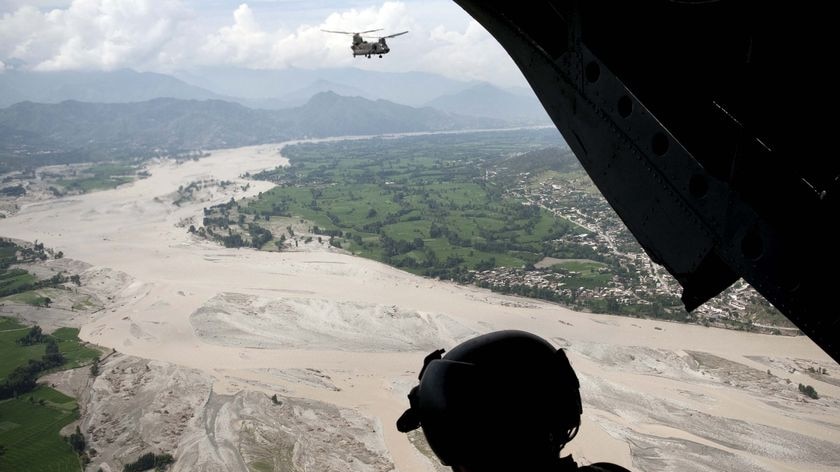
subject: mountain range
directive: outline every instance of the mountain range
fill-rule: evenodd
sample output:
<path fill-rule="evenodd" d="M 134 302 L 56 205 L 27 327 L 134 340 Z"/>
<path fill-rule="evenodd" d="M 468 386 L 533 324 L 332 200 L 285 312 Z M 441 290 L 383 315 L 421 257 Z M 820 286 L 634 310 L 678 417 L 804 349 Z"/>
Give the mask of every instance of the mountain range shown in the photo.
<path fill-rule="evenodd" d="M 455 93 L 440 96 L 426 103 L 425 105 L 440 110 L 474 116 L 495 118 L 517 123 L 550 123 L 550 119 L 534 94 L 520 95 L 505 91 L 488 83 L 479 83 Z"/>
<path fill-rule="evenodd" d="M 145 101 L 163 97 L 200 100 L 228 98 L 182 81 L 174 77 L 162 74 L 124 69 L 113 71 L 70 71 L 38 72 L 11 70 L 0 73 L 0 107 L 7 107 L 16 103 L 27 101 L 42 103 L 57 103 L 69 100 L 97 103 L 116 103 Z"/>
<path fill-rule="evenodd" d="M 359 97 L 344 97 L 331 92 L 322 92 L 315 95 L 303 106 L 280 110 L 252 109 L 239 104 L 220 100 L 185 100 L 166 98 L 130 103 L 93 103 L 66 101 L 56 104 L 22 102 L 0 110 L 0 161 L 6 170 L 28 166 L 102 159 L 177 153 L 186 150 L 221 148 L 279 141 L 295 138 L 502 127 L 506 125 L 504 121 L 451 114 L 430 108 L 414 108 L 382 100 L 370 100 Z"/>
<path fill-rule="evenodd" d="M 41 103 L 58 103 L 69 100 L 96 103 L 122 103 L 148 101 L 158 98 L 171 98 L 189 100 L 221 100 L 240 104 L 255 109 L 286 109 L 301 106 L 318 93 L 331 91 L 343 96 L 385 100 L 414 107 L 428 106 L 443 111 L 503 120 L 513 124 L 527 124 L 548 123 L 547 116 L 531 91 L 526 89 L 504 90 L 484 82 L 462 82 L 432 74 L 419 72 L 389 73 L 350 68 L 309 70 L 297 69 L 273 70 L 258 70 L 227 68 L 205 68 L 186 72 L 177 72 L 172 75 L 129 70 L 41 72 L 13 69 L 0 72 L 0 108 L 26 101 Z"/>

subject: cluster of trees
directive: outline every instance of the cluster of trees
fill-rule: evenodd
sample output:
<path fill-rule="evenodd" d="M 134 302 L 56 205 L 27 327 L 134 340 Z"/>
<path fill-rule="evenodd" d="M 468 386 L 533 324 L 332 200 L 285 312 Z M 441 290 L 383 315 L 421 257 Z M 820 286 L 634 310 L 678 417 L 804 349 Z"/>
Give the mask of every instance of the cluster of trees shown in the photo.
<path fill-rule="evenodd" d="M 522 284 L 509 284 L 497 285 L 484 280 L 476 280 L 476 285 L 483 288 L 488 288 L 496 292 L 546 300 L 556 302 L 569 303 L 570 297 L 562 291 L 548 287 L 540 287 L 532 285 Z"/>
<path fill-rule="evenodd" d="M 810 385 L 805 385 L 800 383 L 798 386 L 799 391 L 810 398 L 815 399 L 819 399 L 819 396 L 815 389 Z"/>
<path fill-rule="evenodd" d="M 232 232 L 225 236 L 217 236 L 217 240 L 218 238 L 226 248 L 239 248 L 245 246 L 245 242 L 240 233 L 232 233 Z"/>
<path fill-rule="evenodd" d="M 43 335 L 40 327 L 35 325 L 17 342 L 24 345 L 46 342 L 46 351 L 40 360 L 31 359 L 24 365 L 14 369 L 0 385 L 0 399 L 12 398 L 32 390 L 37 386 L 37 377 L 44 371 L 62 365 L 65 361 L 54 338 Z"/>
<path fill-rule="evenodd" d="M 248 227 L 249 234 L 251 238 L 251 247 L 260 248 L 268 242 L 272 240 L 273 236 L 270 231 L 256 224 L 250 224 Z"/>
<path fill-rule="evenodd" d="M 65 438 L 65 439 L 71 447 L 74 452 L 78 455 L 83 468 L 89 464 L 91 460 L 87 450 L 87 442 L 78 425 L 76 425 L 75 432 Z M 91 448 L 90 453 L 91 455 L 95 455 L 96 451 Z"/>
<path fill-rule="evenodd" d="M 11 197 L 18 197 L 26 195 L 26 189 L 20 183 L 16 186 L 5 187 L 0 190 L 0 195 Z"/>
<path fill-rule="evenodd" d="M 828 375 L 828 373 L 826 369 L 825 368 L 817 367 L 815 370 L 813 366 L 809 366 L 807 370 L 811 373 L 815 374 L 824 375 Z"/>
<path fill-rule="evenodd" d="M 416 250 L 423 249 L 425 245 L 423 239 L 418 237 L 410 241 L 392 238 L 384 234 L 380 234 L 379 239 L 383 254 L 387 257 L 391 257 L 407 253 Z"/>
<path fill-rule="evenodd" d="M 344 237 L 345 233 L 341 230 L 337 229 L 327 229 L 321 228 L 316 225 L 312 227 L 312 232 L 315 234 L 333 237 Z M 352 236 L 348 233 L 347 238 Z"/>
<path fill-rule="evenodd" d="M 221 216 L 205 216 L 202 221 L 202 225 L 207 228 L 213 227 L 224 228 L 228 228 L 230 223 L 230 222 L 226 214 L 222 214 Z"/>
<path fill-rule="evenodd" d="M 47 335 L 43 334 L 42 330 L 39 325 L 34 325 L 25 335 L 17 340 L 17 344 L 25 346 L 29 346 L 46 342 L 48 337 Z"/>
<path fill-rule="evenodd" d="M 82 434 L 78 425 L 77 425 L 74 433 L 67 437 L 67 440 L 73 450 L 78 454 L 80 454 L 84 452 L 86 448 L 86 441 L 83 434 Z"/>
<path fill-rule="evenodd" d="M 242 233 L 236 232 L 230 227 L 231 223 L 229 212 L 232 208 L 239 208 L 238 204 L 232 197 L 229 202 L 204 209 L 203 227 L 197 229 L 192 224 L 187 232 L 204 236 L 208 235 L 220 242 L 226 247 L 231 248 L 249 247 L 260 248 L 273 239 L 272 233 L 258 224 L 259 215 L 255 214 L 251 222 L 246 224 L 246 217 L 245 213 L 239 213 L 236 224 L 241 228 L 247 229 L 248 238 L 243 237 Z M 227 229 L 227 234 L 220 234 L 213 230 L 213 228 Z M 268 214 L 264 218 L 268 220 Z"/>
<path fill-rule="evenodd" d="M 467 268 L 460 266 L 450 268 L 442 267 L 432 267 L 423 271 L 423 275 L 444 280 L 450 280 L 461 283 L 468 283 L 472 281 L 473 277 Z"/>
<path fill-rule="evenodd" d="M 81 285 L 80 275 L 67 276 L 61 272 L 47 279 L 39 280 L 22 268 L 8 268 L 13 264 L 24 264 L 47 259 L 47 253 L 52 253 L 50 249 L 45 249 L 42 243 L 36 242 L 32 247 L 20 246 L 10 241 L 0 239 L 0 297 L 12 295 L 42 288 L 54 287 L 70 281 L 77 285 Z M 48 297 L 42 297 L 41 305 L 48 306 L 51 301 Z M 63 253 L 59 250 L 53 257 L 58 258 L 63 257 Z"/>
<path fill-rule="evenodd" d="M 123 472 L 139 472 L 153 469 L 157 471 L 165 471 L 175 460 L 172 455 L 165 453 L 161 454 L 147 453 L 140 456 L 136 461 L 126 464 L 123 469 Z"/>
<path fill-rule="evenodd" d="M 231 230 L 225 235 L 216 233 L 208 229 L 206 234 L 209 234 L 215 239 L 223 244 L 226 248 L 232 248 L 251 247 L 259 249 L 265 244 L 273 239 L 273 235 L 270 231 L 255 224 L 248 224 L 248 234 L 250 239 L 243 238 L 242 234 Z"/>
<path fill-rule="evenodd" d="M 0 270 L 8 269 L 12 264 L 27 263 L 34 262 L 38 260 L 47 260 L 47 255 L 43 243 L 36 242 L 32 247 L 25 246 L 21 246 L 10 240 L 0 239 Z"/>

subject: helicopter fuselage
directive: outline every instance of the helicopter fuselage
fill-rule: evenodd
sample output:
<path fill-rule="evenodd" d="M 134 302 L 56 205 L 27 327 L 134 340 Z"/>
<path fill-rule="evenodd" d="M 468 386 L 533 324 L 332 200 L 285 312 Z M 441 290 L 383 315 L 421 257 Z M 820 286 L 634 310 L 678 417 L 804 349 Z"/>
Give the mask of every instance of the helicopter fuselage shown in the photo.
<path fill-rule="evenodd" d="M 384 38 L 382 38 L 377 41 L 366 41 L 359 37 L 358 38 L 354 36 L 354 40 L 351 47 L 354 57 L 359 56 L 371 57 L 373 55 L 380 55 L 387 54 L 390 50 Z"/>

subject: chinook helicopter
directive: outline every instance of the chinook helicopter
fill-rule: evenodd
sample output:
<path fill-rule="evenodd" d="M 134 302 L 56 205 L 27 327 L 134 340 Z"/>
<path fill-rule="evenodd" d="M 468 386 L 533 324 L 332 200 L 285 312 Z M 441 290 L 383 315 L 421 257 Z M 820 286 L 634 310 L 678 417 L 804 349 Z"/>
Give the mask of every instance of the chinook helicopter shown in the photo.
<path fill-rule="evenodd" d="M 324 30 L 320 31 L 331 33 L 353 35 L 353 41 L 351 47 L 354 57 L 359 56 L 364 56 L 369 58 L 373 55 L 377 55 L 381 58 L 383 54 L 387 54 L 390 50 L 385 40 L 408 33 L 407 31 L 377 38 L 377 41 L 366 41 L 362 35 L 383 30 L 381 29 L 375 29 L 361 32 L 351 32 Z"/>

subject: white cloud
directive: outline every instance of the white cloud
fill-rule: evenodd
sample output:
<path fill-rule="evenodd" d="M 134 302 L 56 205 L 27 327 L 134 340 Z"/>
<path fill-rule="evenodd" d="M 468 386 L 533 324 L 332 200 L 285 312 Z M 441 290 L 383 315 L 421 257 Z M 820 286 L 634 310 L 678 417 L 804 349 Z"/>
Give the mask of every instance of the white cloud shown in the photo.
<path fill-rule="evenodd" d="M 282 4 L 261 2 L 227 6 L 227 20 L 218 17 L 219 10 L 191 9 L 179 0 L 65 0 L 64 8 L 45 9 L 23 4 L 0 16 L 0 58 L 19 58 L 32 68 L 41 70 L 130 68 L 162 71 L 188 68 L 195 65 L 232 65 L 254 68 L 311 68 L 356 66 L 362 68 L 393 71 L 421 70 L 466 80 L 485 80 L 504 85 L 522 84 L 521 75 L 503 50 L 487 32 L 451 1 L 436 0 L 417 2 L 390 1 L 374 6 L 323 13 L 319 24 L 302 24 L 295 20 L 299 11 L 278 9 Z M 388 40 L 393 52 L 383 59 L 353 58 L 350 51 L 351 37 L 325 33 L 321 29 L 358 31 L 383 27 L 383 35 L 410 29 L 410 34 Z M 63 0 L 39 2 L 43 5 L 59 3 Z M 284 28 L 277 25 L 299 25 Z M 292 2 L 299 10 L 300 2 Z"/>
<path fill-rule="evenodd" d="M 336 67 L 355 66 L 362 68 L 395 71 L 422 70 L 464 80 L 484 80 L 504 85 L 523 85 L 521 74 L 501 46 L 477 23 L 449 2 L 439 5 L 434 9 L 401 2 L 385 2 L 381 6 L 347 10 L 330 14 L 319 25 L 303 25 L 292 31 L 265 29 L 256 19 L 254 11 L 246 5 L 240 5 L 233 15 L 233 24 L 222 28 L 207 37 L 201 50 L 201 62 L 212 64 L 225 63 L 257 68 L 283 68 L 292 66 L 302 68 Z M 350 50 L 351 36 L 325 33 L 321 29 L 344 31 L 361 31 L 381 27 L 383 32 L 371 34 L 389 34 L 409 30 L 411 34 L 388 40 L 393 52 L 383 59 L 353 58 Z M 460 21 L 447 21 L 460 24 L 443 26 L 441 17 L 454 14 Z"/>
<path fill-rule="evenodd" d="M 0 20 L 0 56 L 19 58 L 35 69 L 48 70 L 79 69 L 83 68 L 108 69 L 123 67 L 145 67 L 156 62 L 158 53 L 176 36 L 179 23 L 188 17 L 188 12 L 182 8 L 178 0 L 74 0 L 67 8 L 43 11 L 31 6 L 23 6 L 10 13 L 4 14 Z"/>
<path fill-rule="evenodd" d="M 246 4 L 240 5 L 233 14 L 233 23 L 210 34 L 202 41 L 198 61 L 205 63 L 216 64 L 223 63 L 262 68 L 281 68 L 293 66 L 303 68 L 336 67 L 351 65 L 353 61 L 350 52 L 351 36 L 325 33 L 320 29 L 359 31 L 381 27 L 390 30 L 409 29 L 411 25 L 405 4 L 397 2 L 386 2 L 380 7 L 372 7 L 359 10 L 354 9 L 330 14 L 320 25 L 302 25 L 291 31 L 265 29 L 257 19 L 254 11 Z"/>
<path fill-rule="evenodd" d="M 521 74 L 510 57 L 489 33 L 479 24 L 471 18 L 463 32 L 447 29 L 442 26 L 436 27 L 429 32 L 429 40 L 433 45 L 432 50 L 420 58 L 419 65 L 422 69 L 469 80 L 480 80 L 511 85 L 521 85 L 523 80 Z"/>
<path fill-rule="evenodd" d="M 263 58 L 273 42 L 272 35 L 261 28 L 256 20 L 252 11 L 247 4 L 241 4 L 233 13 L 233 24 L 222 28 L 217 32 L 208 36 L 199 49 L 200 60 L 215 63 L 228 63 L 248 65 L 252 65 Z"/>
<path fill-rule="evenodd" d="M 71 0 L 0 0 L 0 12 L 10 11 L 15 10 L 23 6 L 27 6 L 36 7 L 40 9 L 46 9 L 65 8 L 70 5 Z"/>

